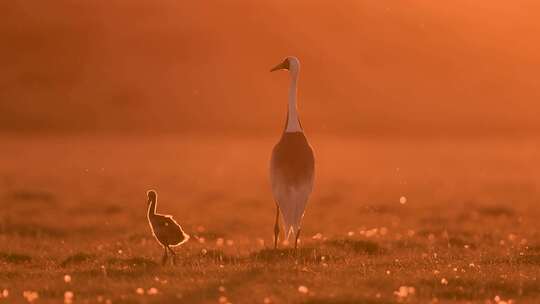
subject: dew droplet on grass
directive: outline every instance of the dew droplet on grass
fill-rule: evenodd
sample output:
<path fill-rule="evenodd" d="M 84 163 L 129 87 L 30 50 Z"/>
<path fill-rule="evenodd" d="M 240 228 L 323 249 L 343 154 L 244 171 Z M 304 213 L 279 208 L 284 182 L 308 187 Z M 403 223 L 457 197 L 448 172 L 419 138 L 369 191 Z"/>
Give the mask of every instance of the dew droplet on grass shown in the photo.
<path fill-rule="evenodd" d="M 65 304 L 69 304 L 73 303 L 74 293 L 71 291 L 66 291 L 64 294 L 64 302 Z"/>
<path fill-rule="evenodd" d="M 324 236 L 320 233 L 316 233 L 316 234 L 312 236 L 312 239 L 317 240 L 321 240 L 323 237 Z"/>
<path fill-rule="evenodd" d="M 401 196 L 399 200 L 400 204 L 406 204 L 407 200 L 408 199 L 404 196 Z"/>
<path fill-rule="evenodd" d="M 145 292 L 144 289 L 139 287 L 139 289 L 138 287 L 135 291 L 136 294 L 140 295 L 144 295 Z"/>
<path fill-rule="evenodd" d="M 394 295 L 401 299 L 404 299 L 411 296 L 414 296 L 415 292 L 416 291 L 414 287 L 410 286 L 402 286 L 396 291 L 394 291 Z"/>
<path fill-rule="evenodd" d="M 369 238 L 370 237 L 375 236 L 378 232 L 378 228 L 372 228 L 374 229 L 370 229 L 366 231 L 365 232 L 365 236 Z"/>
<path fill-rule="evenodd" d="M 36 300 L 39 298 L 39 294 L 37 292 L 33 291 L 24 291 L 23 293 L 23 297 L 30 303 L 34 302 Z"/>
<path fill-rule="evenodd" d="M 298 291 L 303 294 L 307 294 L 309 291 L 309 289 L 305 286 L 302 285 L 298 287 Z"/>
<path fill-rule="evenodd" d="M 72 279 L 70 275 L 66 274 L 63 278 L 65 283 L 70 283 Z"/>

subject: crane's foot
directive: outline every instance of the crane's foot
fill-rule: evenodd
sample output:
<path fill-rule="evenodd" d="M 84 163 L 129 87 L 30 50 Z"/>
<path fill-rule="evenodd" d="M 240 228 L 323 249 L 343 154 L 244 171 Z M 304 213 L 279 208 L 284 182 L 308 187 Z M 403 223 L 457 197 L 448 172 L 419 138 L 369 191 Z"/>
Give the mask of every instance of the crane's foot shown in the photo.
<path fill-rule="evenodd" d="M 298 244 L 301 230 L 299 228 L 298 230 L 295 237 L 295 248 L 294 246 L 295 251 L 295 255 L 299 254 L 298 253 Z"/>
<path fill-rule="evenodd" d="M 162 258 L 162 266 L 165 266 L 166 264 L 168 259 L 168 255 L 167 248 L 165 248 L 164 254 Z"/>
<path fill-rule="evenodd" d="M 176 264 L 176 255 L 174 251 L 169 247 L 167 247 L 170 252 L 172 256 L 172 265 L 175 266 Z"/>
<path fill-rule="evenodd" d="M 279 223 L 279 205 L 278 207 L 276 203 L 277 208 L 276 212 L 276 216 L 274 228 L 274 249 L 277 249 L 279 237 L 280 230 Z"/>
<path fill-rule="evenodd" d="M 274 229 L 274 249 L 277 249 L 278 245 L 279 235 L 280 232 L 279 225 L 276 225 Z"/>

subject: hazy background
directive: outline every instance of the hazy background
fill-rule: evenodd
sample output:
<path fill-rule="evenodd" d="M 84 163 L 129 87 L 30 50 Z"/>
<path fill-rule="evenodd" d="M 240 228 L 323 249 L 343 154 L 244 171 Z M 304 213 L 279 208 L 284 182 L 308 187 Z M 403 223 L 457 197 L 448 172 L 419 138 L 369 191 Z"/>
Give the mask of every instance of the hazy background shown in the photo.
<path fill-rule="evenodd" d="M 10 303 L 19 303 L 26 291 L 38 291 L 40 304 L 61 303 L 67 289 L 75 293 L 75 302 L 155 303 L 217 303 L 221 296 L 238 303 L 336 303 L 431 303 L 470 302 L 536 304 L 540 302 L 540 173 L 540 1 L 499 0 L 0 0 L 0 265 L 0 302 L 7 289 Z M 268 72 L 290 54 L 302 59 L 299 96 L 300 115 L 317 158 L 315 186 L 303 220 L 300 254 L 293 257 L 287 249 L 272 251 L 275 208 L 268 177 L 269 156 L 280 135 L 286 114 L 288 77 L 285 72 Z M 158 267 L 162 250 L 154 241 L 146 219 L 148 189 L 157 189 L 159 196 L 158 212 L 173 215 L 193 240 L 177 249 L 180 265 L 174 269 Z M 409 286 L 417 291 L 413 297 L 400 297 L 398 291 Z M 158 288 L 158 295 L 141 295 L 136 289 Z M 309 287 L 309 294 L 299 292 L 299 286 Z M 63 281 L 66 274 L 73 276 L 71 284 Z"/>
<path fill-rule="evenodd" d="M 299 102 L 303 125 L 312 132 L 369 135 L 501 135 L 520 136 L 539 132 L 540 90 L 540 3 L 536 1 L 436 1 L 344 0 L 336 1 L 232 0 L 178 1 L 13 1 L 0 2 L 0 132 L 166 133 L 175 132 L 226 134 L 274 133 L 281 129 L 285 115 L 288 79 L 285 74 L 269 74 L 269 69 L 288 55 L 297 55 L 302 61 Z"/>

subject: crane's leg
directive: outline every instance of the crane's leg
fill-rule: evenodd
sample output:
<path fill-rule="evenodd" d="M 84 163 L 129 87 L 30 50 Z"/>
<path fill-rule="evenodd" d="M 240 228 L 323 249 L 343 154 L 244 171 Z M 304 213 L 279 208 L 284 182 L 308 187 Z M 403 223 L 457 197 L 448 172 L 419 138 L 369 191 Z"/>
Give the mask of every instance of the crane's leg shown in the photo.
<path fill-rule="evenodd" d="M 168 258 L 167 246 L 164 246 L 164 254 L 162 260 L 162 265 L 165 266 L 167 262 Z"/>
<path fill-rule="evenodd" d="M 276 204 L 277 209 L 276 210 L 276 216 L 274 228 L 274 249 L 277 249 L 279 233 L 280 233 L 279 222 L 279 214 L 280 210 L 278 205 Z"/>
<path fill-rule="evenodd" d="M 170 252 L 172 256 L 172 264 L 175 265 L 176 265 L 176 255 L 174 251 L 169 247 L 171 246 L 167 246 L 167 247 Z"/>
<path fill-rule="evenodd" d="M 300 236 L 301 229 L 298 229 L 297 234 L 296 232 L 295 243 L 295 252 L 297 251 L 299 238 Z"/>

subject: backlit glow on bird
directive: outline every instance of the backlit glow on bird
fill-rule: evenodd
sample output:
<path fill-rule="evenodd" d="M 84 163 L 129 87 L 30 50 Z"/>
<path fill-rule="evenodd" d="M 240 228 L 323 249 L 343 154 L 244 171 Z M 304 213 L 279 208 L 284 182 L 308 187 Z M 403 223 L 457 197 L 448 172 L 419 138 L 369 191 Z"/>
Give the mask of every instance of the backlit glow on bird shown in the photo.
<path fill-rule="evenodd" d="M 297 91 L 300 63 L 296 57 L 288 57 L 270 71 L 283 70 L 288 70 L 290 77 L 288 100 L 288 107 L 285 126 L 280 139 L 273 149 L 270 164 L 270 177 L 272 192 L 276 205 L 276 214 L 274 228 L 274 248 L 277 248 L 280 230 L 279 225 L 280 214 L 284 225 L 285 242 L 292 234 L 295 239 L 295 250 L 298 246 L 302 220 L 308 200 L 314 187 L 315 162 L 313 150 L 306 137 L 299 119 L 297 104 Z"/>
<path fill-rule="evenodd" d="M 190 238 L 190 236 L 184 232 L 179 224 L 175 221 L 171 215 L 165 215 L 156 213 L 157 203 L 157 193 L 154 189 L 147 191 L 148 205 L 147 219 L 151 229 L 152 234 L 158 242 L 164 249 L 164 255 L 162 259 L 162 264 L 165 265 L 169 257 L 169 252 L 172 256 L 172 263 L 175 264 L 176 260 L 176 255 L 174 251 L 171 247 L 175 247 L 187 242 Z"/>

